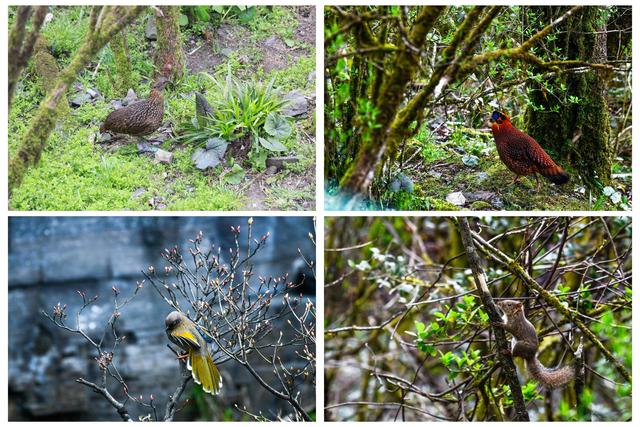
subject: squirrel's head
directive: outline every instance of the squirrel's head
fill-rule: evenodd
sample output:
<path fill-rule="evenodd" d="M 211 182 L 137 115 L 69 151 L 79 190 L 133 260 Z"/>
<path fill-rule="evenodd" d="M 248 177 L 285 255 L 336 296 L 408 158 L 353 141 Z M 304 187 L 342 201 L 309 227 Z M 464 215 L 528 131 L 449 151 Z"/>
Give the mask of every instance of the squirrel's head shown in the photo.
<path fill-rule="evenodd" d="M 497 305 L 503 312 L 507 317 L 511 317 L 523 309 L 523 305 L 521 302 L 513 300 L 504 300 L 497 302 Z"/>

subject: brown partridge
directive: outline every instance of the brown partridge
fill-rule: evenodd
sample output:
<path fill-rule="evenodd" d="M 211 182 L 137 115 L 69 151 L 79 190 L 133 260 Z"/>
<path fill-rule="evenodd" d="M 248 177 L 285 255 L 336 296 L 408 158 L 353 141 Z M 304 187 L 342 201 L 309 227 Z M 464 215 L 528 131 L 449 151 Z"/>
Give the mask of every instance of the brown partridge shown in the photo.
<path fill-rule="evenodd" d="M 164 109 L 164 100 L 163 93 L 165 85 L 171 81 L 161 76 L 154 84 L 148 98 L 144 100 L 135 102 L 125 107 L 116 110 L 110 113 L 102 124 L 100 128 L 101 133 L 108 131 L 112 133 L 120 133 L 135 136 L 142 136 L 151 134 L 159 128 L 162 124 Z"/>
<path fill-rule="evenodd" d="M 547 178 L 553 183 L 559 185 L 568 182 L 569 177 L 565 171 L 553 161 L 535 139 L 514 127 L 511 123 L 508 115 L 500 112 L 494 111 L 492 115 L 492 130 L 499 156 L 502 161 L 516 176 L 514 183 L 522 176 L 534 174 L 536 181 L 536 190 L 539 190 L 540 184 L 537 173 Z"/>

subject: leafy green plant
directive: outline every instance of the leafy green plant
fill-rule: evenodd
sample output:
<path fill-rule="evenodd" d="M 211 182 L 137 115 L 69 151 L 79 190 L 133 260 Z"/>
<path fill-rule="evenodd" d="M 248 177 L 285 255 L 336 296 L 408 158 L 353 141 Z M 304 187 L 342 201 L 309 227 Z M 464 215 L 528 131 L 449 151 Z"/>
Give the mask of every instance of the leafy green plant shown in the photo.
<path fill-rule="evenodd" d="M 229 66 L 226 76 L 222 78 L 203 73 L 213 86 L 213 97 L 207 100 L 207 109 L 201 106 L 202 101 L 198 101 L 197 114 L 192 121 L 181 126 L 184 131 L 177 139 L 194 144 L 202 144 L 211 138 L 218 137 L 230 142 L 249 136 L 256 143 L 253 149 L 257 150 L 262 147 L 270 151 L 284 151 L 288 149 L 281 143 L 291 134 L 292 128 L 290 122 L 282 114 L 283 108 L 287 106 L 288 101 L 282 98 L 278 90 L 274 88 L 273 80 L 266 84 L 256 80 L 245 82 L 235 79 Z"/>

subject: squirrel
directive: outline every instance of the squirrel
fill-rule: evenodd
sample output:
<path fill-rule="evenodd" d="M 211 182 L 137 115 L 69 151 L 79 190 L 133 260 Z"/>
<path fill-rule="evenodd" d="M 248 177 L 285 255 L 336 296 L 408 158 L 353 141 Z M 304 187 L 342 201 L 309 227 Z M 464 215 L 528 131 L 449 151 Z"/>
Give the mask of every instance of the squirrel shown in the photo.
<path fill-rule="evenodd" d="M 492 322 L 493 326 L 499 327 L 509 332 L 513 335 L 512 344 L 512 356 L 520 357 L 524 359 L 529 375 L 541 385 L 549 389 L 559 388 L 564 386 L 574 378 L 574 371 L 570 365 L 557 369 L 550 369 L 541 364 L 537 357 L 538 341 L 537 333 L 533 325 L 525 316 L 523 304 L 521 302 L 512 300 L 504 300 L 497 303 L 504 314 L 502 323 L 496 322 Z"/>

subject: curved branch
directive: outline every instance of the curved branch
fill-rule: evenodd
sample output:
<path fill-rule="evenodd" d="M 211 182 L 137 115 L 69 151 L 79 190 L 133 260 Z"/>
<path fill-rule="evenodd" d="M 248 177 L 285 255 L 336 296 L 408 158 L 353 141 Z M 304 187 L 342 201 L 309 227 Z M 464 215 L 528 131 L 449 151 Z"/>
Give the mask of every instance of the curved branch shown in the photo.
<path fill-rule="evenodd" d="M 478 293 L 486 309 L 491 321 L 497 323 L 501 322 L 502 318 L 494 302 L 487 285 L 485 273 L 480 264 L 480 260 L 478 256 L 472 236 L 472 232 L 466 217 L 462 217 L 459 221 L 459 230 L 467 255 L 468 260 L 473 274 Z M 524 400 L 521 386 L 518 379 L 515 365 L 511 356 L 511 351 L 509 342 L 507 341 L 505 332 L 500 328 L 494 327 L 493 332 L 496 338 L 497 352 L 498 360 L 506 377 L 506 381 L 510 388 L 516 413 L 514 420 L 519 421 L 530 421 Z"/>

